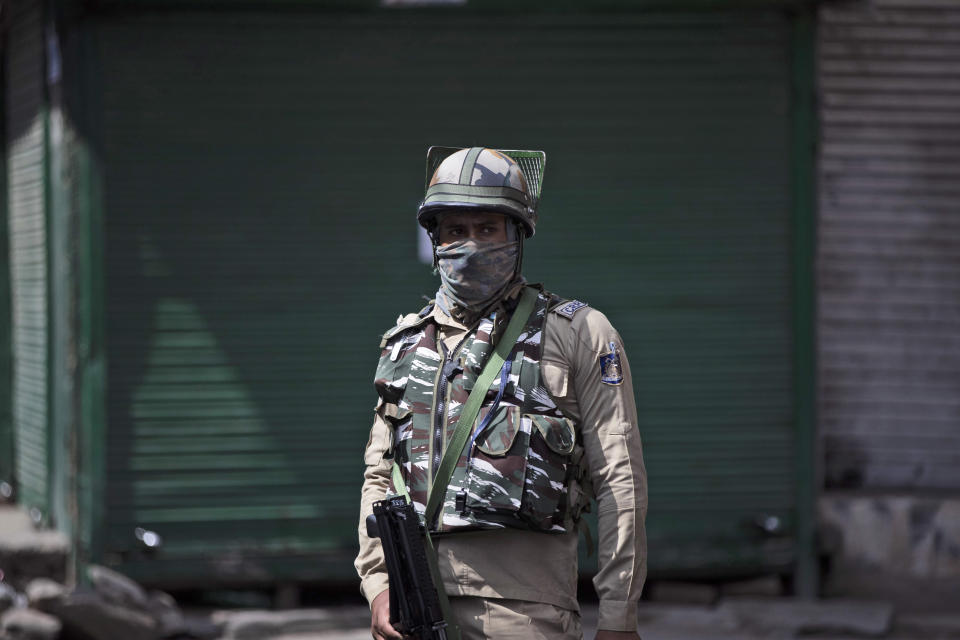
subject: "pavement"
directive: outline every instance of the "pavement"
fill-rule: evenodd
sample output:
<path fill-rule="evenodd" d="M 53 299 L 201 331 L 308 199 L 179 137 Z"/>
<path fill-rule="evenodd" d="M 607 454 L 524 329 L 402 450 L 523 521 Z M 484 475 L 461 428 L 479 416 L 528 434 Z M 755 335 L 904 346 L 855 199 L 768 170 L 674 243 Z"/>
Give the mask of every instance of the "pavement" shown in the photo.
<path fill-rule="evenodd" d="M 884 638 L 892 640 L 960 640 L 960 576 L 951 574 L 941 577 L 909 580 L 901 576 L 895 579 L 840 567 L 820 600 L 804 600 L 782 596 L 782 586 L 776 576 L 720 585 L 656 582 L 649 584 L 646 594 L 650 599 L 640 603 L 637 629 L 644 640 L 765 640 L 803 637 L 812 640 L 862 640 L 866 638 Z M 276 610 L 240 609 L 192 612 L 222 625 L 222 640 L 365 640 L 370 638 L 368 608 L 355 600 L 341 601 L 326 607 L 328 600 L 315 600 L 311 608 Z M 36 531 L 28 514 L 12 507 L 0 505 L 0 565 L 5 572 L 5 581 L 22 591 L 31 578 L 41 577 L 64 580 L 68 542 L 61 533 Z M 597 603 L 585 602 L 580 606 L 585 640 L 592 640 L 597 630 Z"/>
<path fill-rule="evenodd" d="M 810 601 L 784 597 L 733 597 L 711 604 L 701 605 L 642 602 L 638 616 L 638 630 L 643 640 L 774 640 L 792 638 L 804 638 L 810 640 L 863 640 L 867 638 L 884 638 L 894 640 L 933 640 L 960 639 L 960 611 L 935 614 L 897 615 L 888 602 L 840 599 Z M 342 605 L 336 607 L 277 611 L 220 611 L 213 615 L 225 624 L 223 640 L 366 640 L 370 638 L 368 611 L 364 606 Z M 597 603 L 585 603 L 581 611 L 585 640 L 593 639 L 596 631 Z"/>

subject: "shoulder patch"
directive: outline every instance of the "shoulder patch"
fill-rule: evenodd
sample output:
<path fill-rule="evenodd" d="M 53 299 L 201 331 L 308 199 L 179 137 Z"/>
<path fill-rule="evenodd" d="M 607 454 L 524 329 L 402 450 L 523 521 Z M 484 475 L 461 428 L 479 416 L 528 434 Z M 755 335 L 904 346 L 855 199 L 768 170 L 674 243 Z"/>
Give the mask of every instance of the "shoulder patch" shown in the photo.
<path fill-rule="evenodd" d="M 383 334 L 380 345 L 381 349 L 385 347 L 389 340 L 398 334 L 409 328 L 419 325 L 424 321 L 427 315 L 421 315 L 416 313 L 406 314 L 402 314 L 398 316 L 396 325 Z"/>
<path fill-rule="evenodd" d="M 610 342 L 608 352 L 600 356 L 599 362 L 601 382 L 610 385 L 620 385 L 623 381 L 622 369 L 619 350 L 617 346 L 614 342 Z"/>
<path fill-rule="evenodd" d="M 553 309 L 554 312 L 569 319 L 573 319 L 575 313 L 582 308 L 590 306 L 586 303 L 578 300 L 570 300 L 562 303 Z"/>

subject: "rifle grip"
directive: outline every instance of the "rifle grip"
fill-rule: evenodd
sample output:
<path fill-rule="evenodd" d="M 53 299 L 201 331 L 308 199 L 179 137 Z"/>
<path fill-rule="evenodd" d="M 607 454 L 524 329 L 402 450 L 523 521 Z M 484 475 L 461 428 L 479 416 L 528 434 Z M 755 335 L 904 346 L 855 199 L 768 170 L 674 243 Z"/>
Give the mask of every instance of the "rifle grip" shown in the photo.
<path fill-rule="evenodd" d="M 379 529 L 377 524 L 377 520 L 375 515 L 372 514 L 366 517 L 366 528 L 368 537 L 375 538 L 373 537 L 380 538 Z"/>

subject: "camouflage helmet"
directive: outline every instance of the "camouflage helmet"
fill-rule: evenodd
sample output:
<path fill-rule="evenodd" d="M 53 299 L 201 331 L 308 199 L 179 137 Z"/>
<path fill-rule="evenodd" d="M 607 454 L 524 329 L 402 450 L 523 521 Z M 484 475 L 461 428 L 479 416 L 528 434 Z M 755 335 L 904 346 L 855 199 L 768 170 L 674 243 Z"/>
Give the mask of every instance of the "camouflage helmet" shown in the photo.
<path fill-rule="evenodd" d="M 491 211 L 505 214 L 520 223 L 526 237 L 531 237 L 535 233 L 537 193 L 530 188 L 527 178 L 517 161 L 506 152 L 489 148 L 475 147 L 456 150 L 448 147 L 432 147 L 428 153 L 428 182 L 425 197 L 419 207 L 417 216 L 419 224 L 431 232 L 436 227 L 438 213 L 454 210 L 463 211 L 478 210 Z M 431 157 L 440 158 L 434 150 L 444 150 L 448 153 L 429 176 Z"/>

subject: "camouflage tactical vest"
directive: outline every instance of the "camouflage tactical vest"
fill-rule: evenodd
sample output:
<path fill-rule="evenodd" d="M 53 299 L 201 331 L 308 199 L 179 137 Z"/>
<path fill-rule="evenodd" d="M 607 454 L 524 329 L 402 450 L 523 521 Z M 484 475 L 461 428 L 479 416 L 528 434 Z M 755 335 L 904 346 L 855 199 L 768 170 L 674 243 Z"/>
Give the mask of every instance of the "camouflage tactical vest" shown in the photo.
<path fill-rule="evenodd" d="M 551 302 L 551 295 L 541 292 L 507 362 L 488 390 L 472 432 L 449 482 L 438 523 L 431 523 L 431 530 L 443 532 L 510 527 L 560 533 L 568 530 L 575 512 L 568 508 L 569 489 L 578 474 L 582 447 L 577 444 L 574 424 L 561 413 L 542 384 L 540 369 L 542 328 Z M 502 332 L 510 318 L 492 315 L 481 320 L 449 355 L 438 338 L 438 327 L 425 312 L 418 321 L 398 325 L 384 336 L 375 384 L 394 430 L 393 455 L 400 468 L 416 510 L 424 515 L 428 488 L 459 419 L 461 409 L 493 348 L 490 334 Z"/>

